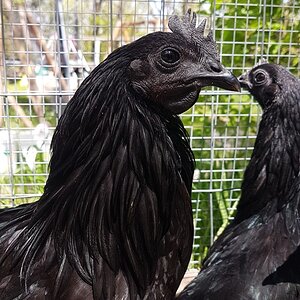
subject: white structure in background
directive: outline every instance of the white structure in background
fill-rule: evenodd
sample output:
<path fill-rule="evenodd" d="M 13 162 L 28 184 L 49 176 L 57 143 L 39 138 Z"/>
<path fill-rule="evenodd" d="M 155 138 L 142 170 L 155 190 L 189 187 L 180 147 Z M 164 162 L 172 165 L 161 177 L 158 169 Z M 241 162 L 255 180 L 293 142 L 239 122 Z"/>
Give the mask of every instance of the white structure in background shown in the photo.
<path fill-rule="evenodd" d="M 16 172 L 18 164 L 22 163 L 26 163 L 31 170 L 34 171 L 35 167 L 36 156 L 38 152 L 43 152 L 49 154 L 50 149 L 50 145 L 53 133 L 53 130 L 49 129 L 48 125 L 45 123 L 41 123 L 34 128 L 30 129 L 27 128 L 23 129 L 10 129 L 10 132 L 7 128 L 0 129 L 0 175 L 9 175 L 11 171 Z"/>

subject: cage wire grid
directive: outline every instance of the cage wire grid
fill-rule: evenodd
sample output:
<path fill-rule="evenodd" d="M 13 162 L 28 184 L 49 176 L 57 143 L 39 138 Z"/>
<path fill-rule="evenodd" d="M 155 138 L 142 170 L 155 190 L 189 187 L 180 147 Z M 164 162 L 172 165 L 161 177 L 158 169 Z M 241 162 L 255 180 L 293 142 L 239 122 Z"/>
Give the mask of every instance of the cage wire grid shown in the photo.
<path fill-rule="evenodd" d="M 257 63 L 262 56 L 272 62 L 282 64 L 298 77 L 300 73 L 300 0 L 253 0 L 170 1 L 64 0 L 47 1 L 35 0 L 1 0 L 0 85 L 0 209 L 37 200 L 41 194 L 48 174 L 49 150 L 52 135 L 61 113 L 76 89 L 93 68 L 102 61 L 113 50 L 153 31 L 167 31 L 168 17 L 175 12 L 182 16 L 190 7 L 201 17 L 207 17 L 218 45 L 223 64 L 238 75 Z M 211 243 L 233 217 L 239 195 L 244 170 L 251 156 L 261 113 L 260 108 L 246 92 L 236 93 L 208 87 L 201 92 L 198 102 L 188 111 L 181 116 L 189 135 L 196 162 L 192 194 L 192 201 L 195 231 L 193 252 L 190 267 L 199 267 Z"/>

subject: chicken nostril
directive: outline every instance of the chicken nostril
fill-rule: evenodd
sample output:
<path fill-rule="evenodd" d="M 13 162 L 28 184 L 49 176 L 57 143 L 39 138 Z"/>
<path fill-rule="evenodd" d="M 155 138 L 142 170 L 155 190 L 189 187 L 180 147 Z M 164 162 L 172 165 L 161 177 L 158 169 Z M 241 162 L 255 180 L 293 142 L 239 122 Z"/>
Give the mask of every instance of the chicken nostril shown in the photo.
<path fill-rule="evenodd" d="M 240 75 L 238 78 L 239 81 L 244 81 L 246 79 L 244 75 Z"/>
<path fill-rule="evenodd" d="M 222 68 L 219 66 L 215 65 L 211 65 L 210 67 L 213 72 L 218 73 L 222 72 Z"/>

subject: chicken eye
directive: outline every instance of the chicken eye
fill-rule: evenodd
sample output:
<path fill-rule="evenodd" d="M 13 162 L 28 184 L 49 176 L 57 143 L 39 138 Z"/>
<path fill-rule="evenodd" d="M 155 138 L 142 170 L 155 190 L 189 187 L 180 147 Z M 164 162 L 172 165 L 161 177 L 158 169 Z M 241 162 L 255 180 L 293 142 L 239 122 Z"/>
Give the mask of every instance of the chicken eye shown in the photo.
<path fill-rule="evenodd" d="M 179 61 L 180 57 L 180 55 L 177 50 L 171 49 L 166 49 L 161 52 L 161 58 L 163 61 L 164 62 L 168 64 L 173 64 Z"/>
<path fill-rule="evenodd" d="M 258 83 L 263 83 L 265 81 L 266 77 L 266 75 L 264 73 L 260 72 L 256 74 L 254 78 L 255 82 Z"/>

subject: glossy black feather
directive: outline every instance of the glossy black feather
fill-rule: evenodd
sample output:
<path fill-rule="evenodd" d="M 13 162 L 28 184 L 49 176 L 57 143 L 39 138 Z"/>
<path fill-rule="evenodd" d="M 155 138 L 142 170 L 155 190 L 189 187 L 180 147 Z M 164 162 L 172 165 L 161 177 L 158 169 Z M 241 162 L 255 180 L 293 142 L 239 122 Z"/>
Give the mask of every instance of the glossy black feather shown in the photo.
<path fill-rule="evenodd" d="M 174 16 L 172 26 L 175 33 L 152 33 L 130 44 L 117 49 L 92 71 L 73 96 L 59 121 L 53 137 L 49 176 L 42 197 L 35 203 L 5 211 L 0 214 L 0 300 L 21 299 L 106 299 L 173 299 L 189 262 L 193 241 L 192 213 L 190 200 L 194 163 L 186 132 L 177 114 L 189 109 L 197 100 L 200 91 L 203 86 L 214 85 L 234 90 L 240 89 L 236 78 L 221 65 L 212 36 L 203 37 L 203 30 L 195 30 L 195 15 L 192 19 L 189 10 L 183 22 Z"/>
<path fill-rule="evenodd" d="M 260 123 L 253 153 L 244 175 L 241 198 L 238 204 L 236 217 L 233 221 L 213 244 L 204 262 L 203 267 L 198 275 L 181 294 L 178 299 L 240 300 L 292 299 L 300 299 L 300 284 L 299 280 L 300 268 L 298 255 L 300 242 L 300 180 L 299 176 L 300 152 L 300 81 L 281 66 L 270 64 L 263 64 L 254 68 L 245 75 L 240 77 L 241 83 L 252 93 L 263 109 L 263 115 Z"/>
<path fill-rule="evenodd" d="M 130 109 L 127 91 L 123 97 L 115 98 L 124 103 L 116 109 L 112 106 L 106 113 L 107 120 L 99 122 L 100 126 L 107 125 L 96 133 L 87 128 L 85 132 L 73 131 L 72 125 L 64 122 L 77 122 L 76 118 L 80 111 L 76 111 L 74 121 L 72 111 L 77 99 L 85 99 L 75 94 L 59 124 L 52 143 L 53 151 L 50 167 L 51 172 L 45 188 L 45 192 L 39 202 L 19 211 L 11 219 L 22 218 L 29 210 L 29 217 L 24 224 L 16 223 L 15 231 L 25 229 L 15 246 L 2 235 L 1 240 L 7 254 L 22 262 L 23 267 L 21 276 L 30 292 L 31 270 L 37 271 L 32 262 L 41 260 L 37 253 L 44 252 L 46 240 L 53 239 L 51 250 L 58 255 L 54 261 L 47 260 L 47 264 L 62 268 L 63 261 L 62 257 L 67 256 L 68 261 L 63 264 L 70 264 L 77 272 L 83 281 L 92 286 L 103 285 L 102 289 L 96 299 L 114 299 L 119 282 L 113 282 L 118 273 L 125 290 L 120 292 L 122 296 L 129 288 L 130 294 L 144 297 L 147 290 L 155 281 L 154 277 L 157 272 L 170 273 L 175 282 L 166 288 L 174 289 L 182 276 L 191 251 L 192 231 L 191 212 L 189 196 L 193 169 L 193 159 L 188 145 L 183 127 L 178 117 L 159 114 L 149 108 L 142 107 Z M 165 256 L 174 255 L 174 263 L 184 265 L 176 273 L 161 269 Z M 179 154 L 167 132 L 171 126 L 178 131 L 173 137 L 181 149 Z M 93 268 L 98 269 L 103 273 L 96 283 Z M 89 120 L 80 120 L 92 126 L 93 116 L 89 116 Z M 6 231 L 14 225 L 13 221 L 2 229 Z M 14 289 L 20 285 L 9 283 L 17 294 L 21 292 Z M 172 251 L 180 246 L 183 254 Z M 4 288 L 4 299 L 11 299 L 6 297 L 8 288 Z M 132 287 L 124 283 L 126 274 L 126 281 L 132 282 Z M 112 107 L 115 111 L 114 118 L 109 111 Z M 183 169 L 186 185 L 180 174 Z M 150 114 L 144 120 L 141 113 Z M 89 253 L 86 260 L 81 253 Z M 60 277 L 56 284 L 62 286 Z M 178 225 L 188 232 L 181 232 Z M 181 166 L 181 160 L 185 162 L 185 167 Z M 65 128 L 70 128 L 69 132 L 64 132 Z M 6 268 L 7 261 L 2 262 Z M 5 212 L 1 218 L 5 218 Z M 93 263 L 89 261 L 92 257 Z"/>

